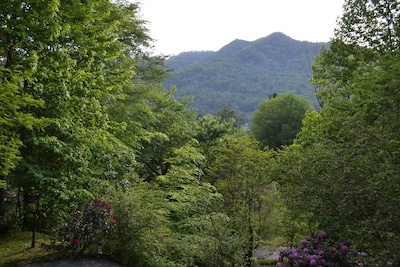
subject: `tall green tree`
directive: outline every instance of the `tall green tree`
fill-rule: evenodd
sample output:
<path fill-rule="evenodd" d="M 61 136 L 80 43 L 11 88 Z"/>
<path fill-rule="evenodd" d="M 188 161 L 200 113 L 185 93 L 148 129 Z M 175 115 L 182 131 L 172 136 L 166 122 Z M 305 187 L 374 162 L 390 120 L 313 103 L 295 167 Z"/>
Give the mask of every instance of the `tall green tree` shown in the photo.
<path fill-rule="evenodd" d="M 45 121 L 30 111 L 25 111 L 36 107 L 43 106 L 43 101 L 36 99 L 22 90 L 27 81 L 34 81 L 32 75 L 36 72 L 38 59 L 37 51 L 41 49 L 39 45 L 32 40 L 37 39 L 40 33 L 36 32 L 40 25 L 39 19 L 30 11 L 32 6 L 24 2 L 19 5 L 3 1 L 0 5 L 2 16 L 1 24 L 0 41 L 0 107 L 0 180 L 8 180 L 7 176 L 15 168 L 17 163 L 21 158 L 20 149 L 23 145 L 23 141 L 20 133 L 24 129 L 39 129 L 44 127 Z M 56 1 L 50 1 L 47 3 L 36 3 L 38 9 L 43 9 L 43 20 L 51 21 L 54 17 L 53 9 L 58 7 Z M 0 185 L 0 217 L 4 216 L 4 189 Z M 48 31 L 42 33 L 42 38 L 47 40 L 53 36 L 53 28 L 50 26 Z M 25 38 L 30 34 L 31 40 Z M 20 49 L 23 45 L 27 49 Z"/>
<path fill-rule="evenodd" d="M 310 109 L 310 105 L 307 100 L 295 95 L 291 93 L 287 93 L 262 101 L 259 106 L 252 116 L 250 129 L 252 134 L 260 143 L 263 147 L 267 146 L 271 148 L 275 148 L 291 144 L 296 135 L 301 129 L 303 119 L 307 110 Z"/>
<path fill-rule="evenodd" d="M 14 171 L 7 176 L 7 180 L 13 185 L 24 198 L 21 209 L 22 224 L 23 228 L 35 230 L 38 224 L 44 229 L 60 219 L 84 199 L 99 193 L 110 184 L 116 182 L 108 180 L 110 167 L 107 163 L 113 162 L 105 155 L 115 154 L 117 158 L 132 158 L 129 148 L 113 134 L 114 128 L 124 126 L 110 121 L 107 113 L 108 103 L 121 94 L 123 87 L 132 86 L 135 68 L 143 47 L 149 46 L 149 38 L 144 27 L 144 22 L 137 17 L 137 4 L 115 3 L 103 0 L 94 1 L 51 1 L 45 3 L 41 1 L 21 2 L 13 4 L 6 2 L 2 8 L 3 28 L 3 39 L 7 41 L 2 50 L 7 54 L 2 58 L 7 58 L 5 66 L 10 69 L 10 77 L 21 77 L 18 81 L 18 94 L 34 100 L 41 104 L 26 106 L 19 110 L 25 114 L 33 114 L 34 117 L 45 118 L 48 123 L 39 130 L 31 127 L 25 127 L 19 130 L 19 138 L 24 145 L 20 150 L 21 159 Z M 66 201 L 70 205 L 61 205 Z M 22 75 L 21 69 L 27 71 Z"/>
<path fill-rule="evenodd" d="M 399 190 L 398 186 L 399 172 L 398 164 L 399 158 L 398 126 L 399 103 L 398 84 L 399 54 L 397 46 L 398 33 L 395 25 L 399 14 L 399 1 L 346 1 L 344 12 L 329 50 L 322 51 L 313 65 L 314 74 L 312 80 L 319 90 L 318 94 L 324 105 L 320 114 L 309 112 L 306 117 L 303 130 L 299 134 L 295 144 L 284 151 L 279 158 L 276 175 L 293 220 L 304 226 L 309 226 L 308 230 L 322 228 L 329 230 L 339 239 L 351 237 L 368 256 L 365 260 L 368 266 L 397 266 L 400 262 L 397 233 L 400 226 L 396 223 L 400 213 L 398 209 Z"/>
<path fill-rule="evenodd" d="M 253 138 L 247 135 L 235 140 L 231 140 L 217 150 L 217 154 L 215 162 L 209 166 L 209 177 L 213 180 L 216 187 L 223 197 L 223 205 L 222 209 L 230 219 L 229 224 L 239 241 L 236 241 L 237 246 L 234 253 L 239 253 L 241 262 L 235 263 L 251 267 L 251 258 L 253 254 L 253 250 L 261 240 L 275 236 L 279 219 L 279 210 L 278 212 L 279 201 L 273 184 L 268 176 L 268 166 L 273 154 L 271 151 L 264 151 L 259 148 L 259 143 Z"/>

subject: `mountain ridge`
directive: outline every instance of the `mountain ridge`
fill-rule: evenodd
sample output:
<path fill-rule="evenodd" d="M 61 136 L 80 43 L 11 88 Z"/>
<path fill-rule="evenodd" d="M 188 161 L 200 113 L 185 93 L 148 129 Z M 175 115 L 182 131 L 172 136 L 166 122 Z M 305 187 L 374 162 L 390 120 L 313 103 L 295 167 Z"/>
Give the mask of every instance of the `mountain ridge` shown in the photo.
<path fill-rule="evenodd" d="M 215 52 L 211 51 L 198 51 L 184 52 L 172 57 L 166 61 L 167 67 L 174 69 L 171 78 L 164 83 L 165 88 L 176 86 L 177 90 L 176 95 L 178 99 L 186 97 L 194 97 L 193 107 L 198 109 L 200 115 L 208 113 L 215 114 L 224 104 L 232 108 L 247 120 L 248 120 L 260 102 L 274 93 L 280 93 L 291 92 L 309 99 L 312 104 L 316 103 L 314 88 L 309 82 L 311 75 L 310 65 L 316 55 L 322 47 L 328 43 L 318 42 L 298 41 L 280 32 L 276 32 L 251 42 L 238 39 L 234 40 Z"/>

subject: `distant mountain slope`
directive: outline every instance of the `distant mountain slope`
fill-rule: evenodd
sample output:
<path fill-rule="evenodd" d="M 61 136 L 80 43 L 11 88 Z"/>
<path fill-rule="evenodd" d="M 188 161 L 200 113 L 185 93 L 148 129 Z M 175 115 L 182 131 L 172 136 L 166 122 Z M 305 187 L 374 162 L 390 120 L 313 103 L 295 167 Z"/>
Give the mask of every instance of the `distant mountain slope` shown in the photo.
<path fill-rule="evenodd" d="M 197 51 L 193 52 L 185 52 L 181 53 L 178 55 L 173 57 L 168 60 L 168 67 L 173 68 L 182 68 L 202 61 L 212 54 L 214 54 L 214 52 L 210 51 Z"/>
<path fill-rule="evenodd" d="M 216 52 L 188 52 L 180 54 L 167 60 L 167 66 L 175 69 L 172 73 L 172 77 L 165 82 L 165 87 L 169 88 L 175 85 L 177 89 L 176 98 L 194 97 L 194 107 L 198 108 L 199 114 L 209 113 L 214 114 L 225 104 L 234 109 L 242 116 L 248 120 L 257 107 L 259 102 L 267 98 L 274 93 L 282 93 L 290 91 L 307 98 L 314 104 L 316 102 L 313 86 L 308 82 L 311 75 L 310 65 L 324 43 L 315 43 L 295 40 L 281 33 L 274 33 L 266 37 L 251 42 L 240 40 L 236 40 L 228 44 Z"/>

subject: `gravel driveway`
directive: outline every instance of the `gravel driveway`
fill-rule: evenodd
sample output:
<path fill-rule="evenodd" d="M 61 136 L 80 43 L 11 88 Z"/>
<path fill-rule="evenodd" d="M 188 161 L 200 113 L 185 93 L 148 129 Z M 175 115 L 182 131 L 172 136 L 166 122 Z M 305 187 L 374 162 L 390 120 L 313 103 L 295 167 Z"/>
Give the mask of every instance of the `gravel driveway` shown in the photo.
<path fill-rule="evenodd" d="M 35 263 L 24 266 L 26 267 L 122 267 L 122 265 L 113 262 L 108 260 L 100 259 L 92 259 L 87 258 L 83 259 L 78 259 L 67 261 L 44 262 L 42 263 Z"/>

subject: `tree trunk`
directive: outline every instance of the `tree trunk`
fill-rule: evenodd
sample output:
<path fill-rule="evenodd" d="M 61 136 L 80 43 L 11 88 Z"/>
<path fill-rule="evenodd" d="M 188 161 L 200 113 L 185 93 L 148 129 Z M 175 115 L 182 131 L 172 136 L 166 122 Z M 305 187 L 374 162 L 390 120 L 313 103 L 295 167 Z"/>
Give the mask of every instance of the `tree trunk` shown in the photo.
<path fill-rule="evenodd" d="M 252 265 L 251 259 L 253 255 L 254 238 L 253 235 L 253 228 L 251 224 L 249 226 L 249 238 L 247 246 L 247 250 L 245 256 L 245 263 L 246 267 L 251 267 Z"/>
<path fill-rule="evenodd" d="M 36 201 L 35 202 L 35 209 L 33 213 L 33 220 L 32 233 L 31 248 L 35 248 L 36 239 L 36 235 L 38 220 L 39 209 L 40 203 L 40 198 L 38 194 Z"/>
<path fill-rule="evenodd" d="M 0 188 L 0 219 L 4 217 L 5 215 L 5 188 Z"/>

